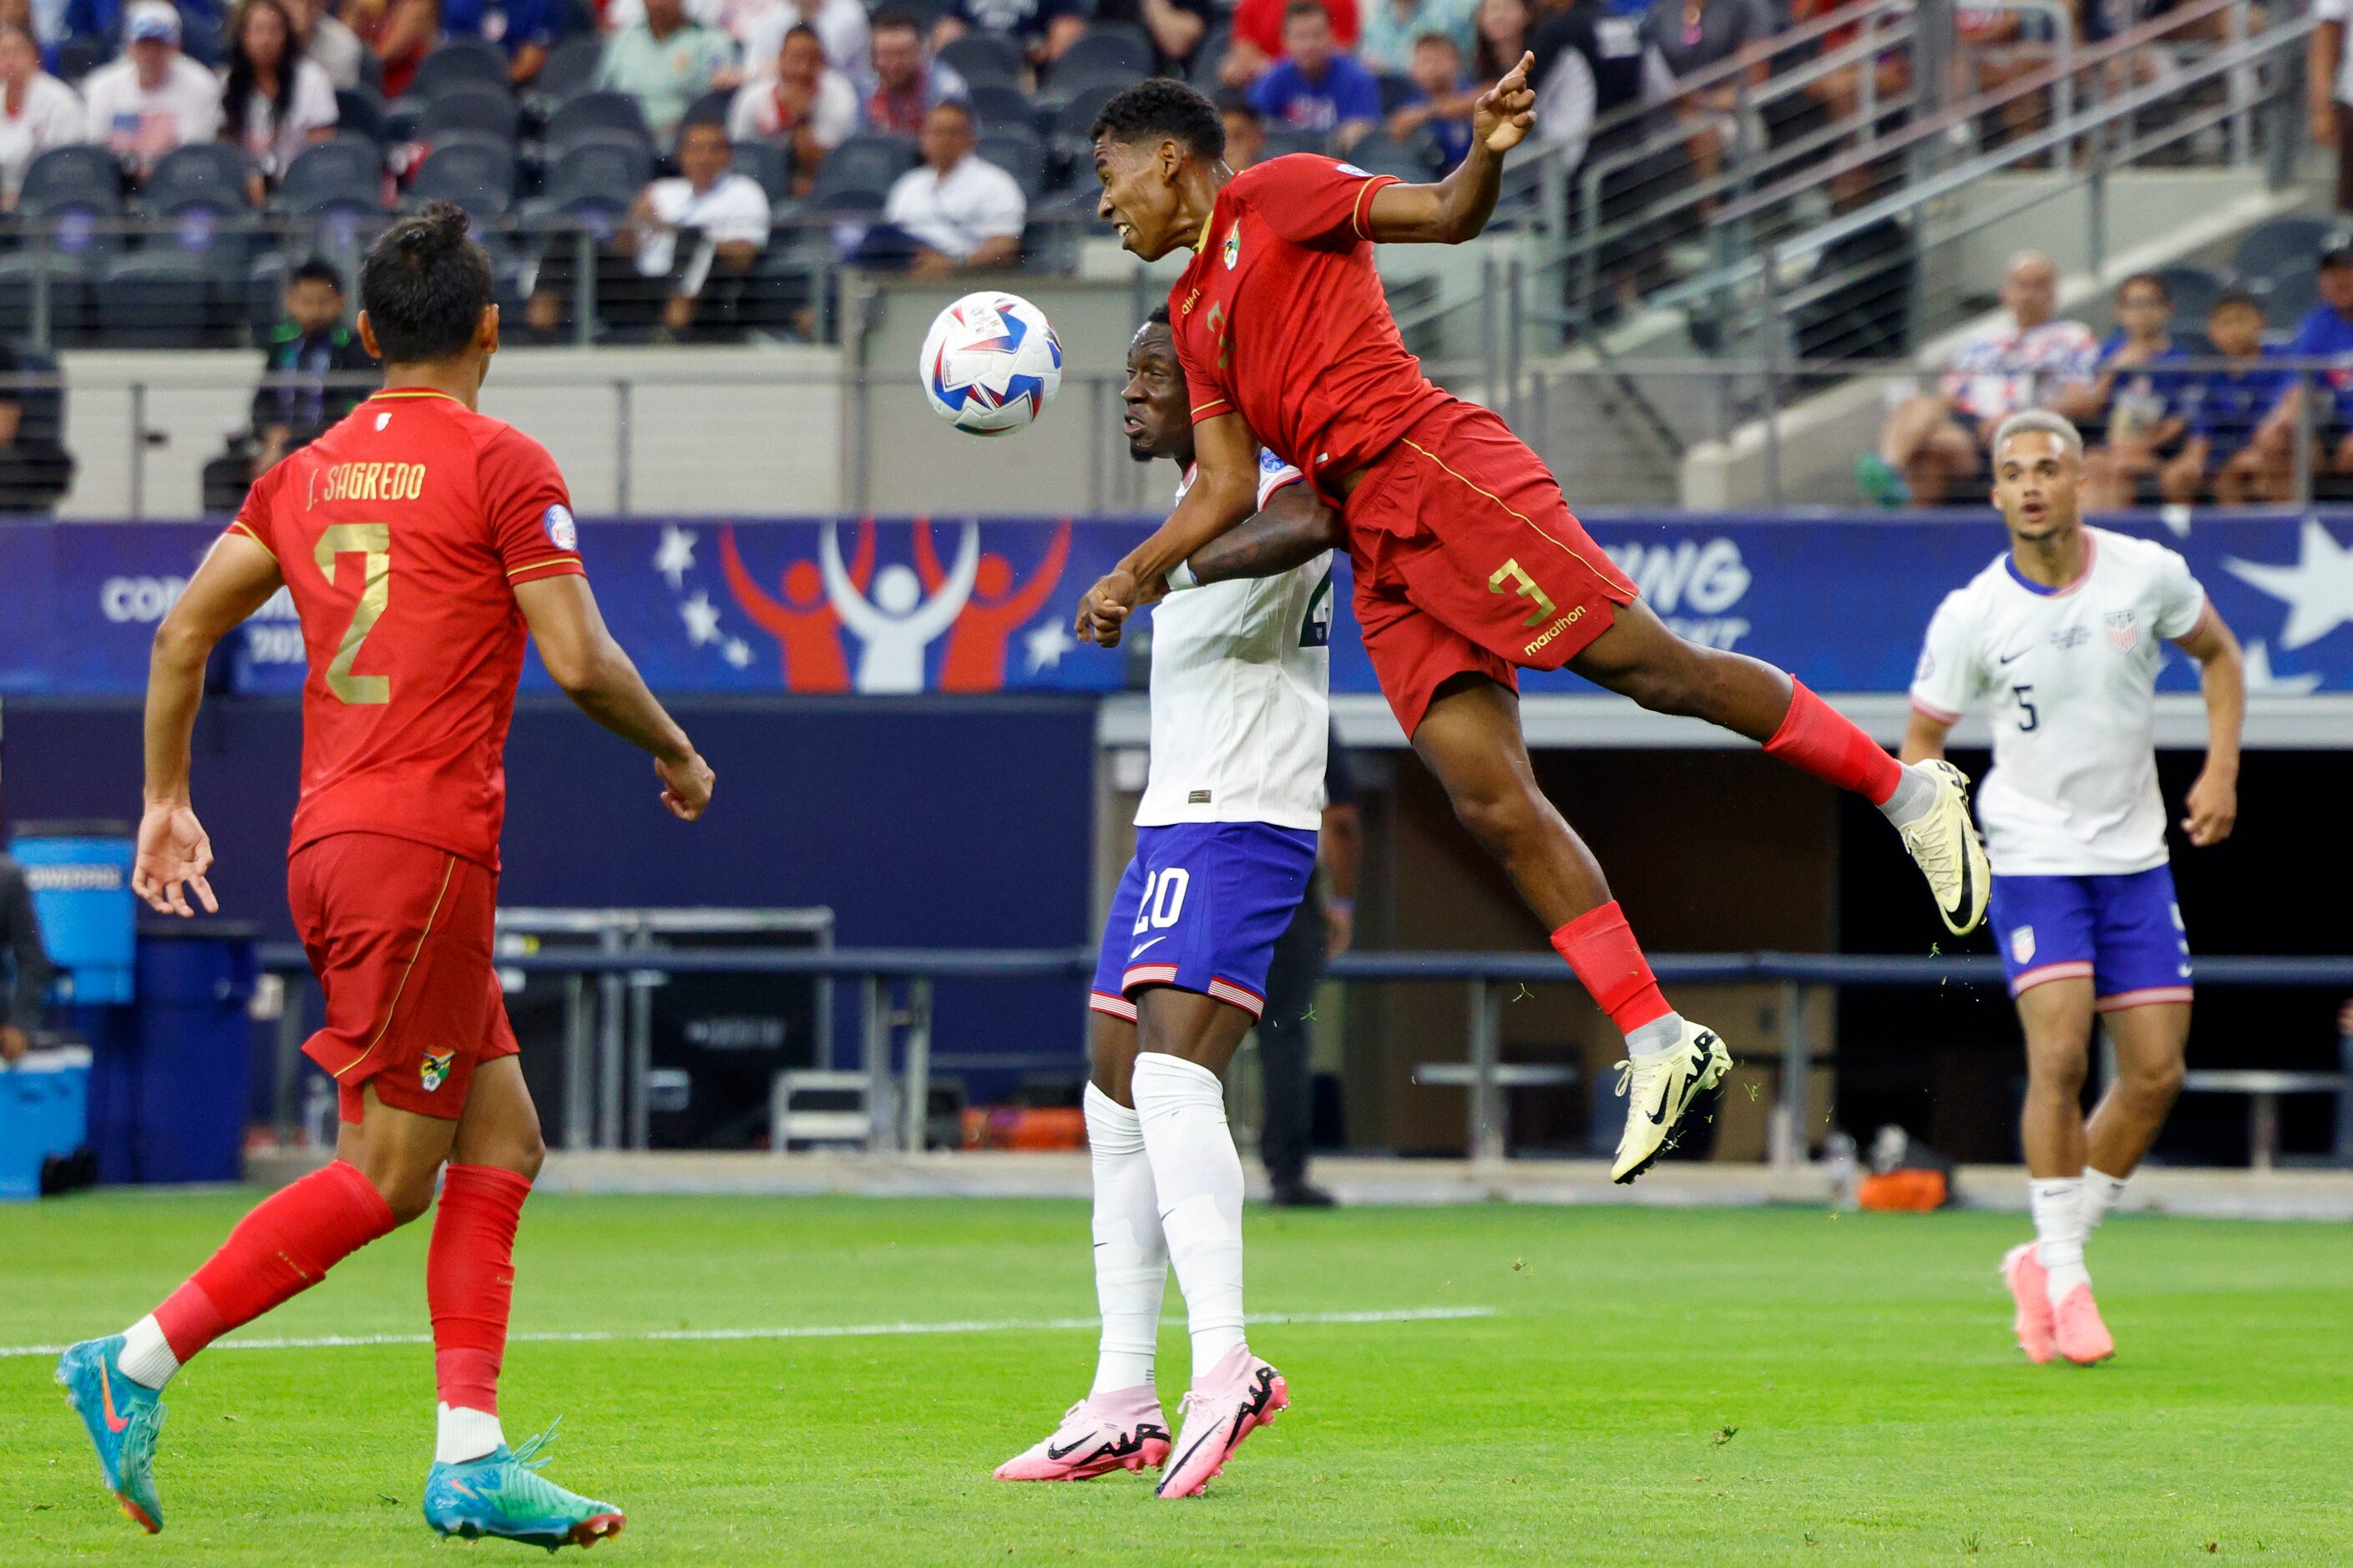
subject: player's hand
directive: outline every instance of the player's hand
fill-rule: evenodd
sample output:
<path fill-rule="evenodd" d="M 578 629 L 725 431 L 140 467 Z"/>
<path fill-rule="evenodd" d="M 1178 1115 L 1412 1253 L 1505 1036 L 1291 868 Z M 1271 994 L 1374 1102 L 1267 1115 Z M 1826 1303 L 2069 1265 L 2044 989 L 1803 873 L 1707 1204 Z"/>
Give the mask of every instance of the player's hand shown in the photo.
<path fill-rule="evenodd" d="M 2186 795 L 2187 815 L 2180 825 L 2193 845 L 2202 847 L 2219 844 L 2229 837 L 2235 825 L 2236 808 L 2235 781 L 2202 771 Z"/>
<path fill-rule="evenodd" d="M 1336 958 L 1348 951 L 1353 944 L 1354 922 L 1353 905 L 1344 900 L 1327 899 L 1324 905 L 1325 951 L 1327 959 Z"/>
<path fill-rule="evenodd" d="M 682 821 L 694 822 L 708 807 L 714 787 L 716 774 L 698 752 L 677 763 L 656 758 L 654 767 L 664 786 L 661 797 L 663 805 Z"/>
<path fill-rule="evenodd" d="M 1140 595 L 1140 585 L 1134 574 L 1124 568 L 1116 568 L 1094 584 L 1082 598 L 1074 622 L 1074 632 L 1079 640 L 1111 648 L 1118 646 L 1125 621 Z"/>
<path fill-rule="evenodd" d="M 148 805 L 139 826 L 132 885 L 133 892 L 156 912 L 191 918 L 195 912 L 187 900 L 187 891 L 192 889 L 206 913 L 217 913 L 218 906 L 206 877 L 214 858 L 208 837 L 190 805 L 184 804 Z"/>
<path fill-rule="evenodd" d="M 1476 100 L 1473 108 L 1473 135 L 1493 153 L 1502 154 L 1519 145 L 1535 124 L 1535 95 L 1527 79 L 1535 63 L 1533 52 L 1528 52 L 1490 89 Z"/>

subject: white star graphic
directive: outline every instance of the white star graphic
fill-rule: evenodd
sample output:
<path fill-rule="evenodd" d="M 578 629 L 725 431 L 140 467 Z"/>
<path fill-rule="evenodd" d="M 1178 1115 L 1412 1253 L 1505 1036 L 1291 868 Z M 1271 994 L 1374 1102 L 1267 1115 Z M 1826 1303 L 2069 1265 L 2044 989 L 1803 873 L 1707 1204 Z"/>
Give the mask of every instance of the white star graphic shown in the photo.
<path fill-rule="evenodd" d="M 673 592 L 682 587 L 683 574 L 695 565 L 693 549 L 697 535 L 694 531 L 666 524 L 654 558 L 654 568 L 667 579 Z"/>
<path fill-rule="evenodd" d="M 679 605 L 680 611 L 686 623 L 691 641 L 697 647 L 720 639 L 718 628 L 721 612 L 709 599 L 707 594 L 699 591 L 695 595 Z"/>
<path fill-rule="evenodd" d="M 2306 518 L 2299 539 L 2299 561 L 2293 566 L 2268 565 L 2232 558 L 2224 560 L 2225 569 L 2264 593 L 2290 604 L 2291 609 L 2278 639 L 2281 648 L 2290 651 L 2309 645 L 2353 619 L 2353 551 L 2338 545 L 2317 518 Z"/>
<path fill-rule="evenodd" d="M 1057 619 L 1049 618 L 1023 635 L 1029 673 L 1035 674 L 1048 668 L 1057 668 L 1063 654 L 1077 645 Z"/>
<path fill-rule="evenodd" d="M 731 667 L 740 669 L 748 666 L 752 658 L 752 650 L 749 645 L 741 639 L 732 637 L 726 640 L 723 649 L 723 656 Z"/>
<path fill-rule="evenodd" d="M 2304 695 L 2316 690 L 2322 679 L 2317 671 L 2283 676 L 2273 673 L 2268 649 L 2263 640 L 2256 639 L 2246 644 L 2243 652 L 2243 678 L 2248 692 L 2284 695 Z"/>

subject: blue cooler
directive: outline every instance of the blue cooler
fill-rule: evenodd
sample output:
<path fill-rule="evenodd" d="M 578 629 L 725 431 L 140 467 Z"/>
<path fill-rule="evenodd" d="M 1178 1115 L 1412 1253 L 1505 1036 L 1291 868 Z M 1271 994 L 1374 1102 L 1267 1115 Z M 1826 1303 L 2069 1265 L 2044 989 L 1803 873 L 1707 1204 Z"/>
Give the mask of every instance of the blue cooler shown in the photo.
<path fill-rule="evenodd" d="M 133 999 L 135 901 L 130 884 L 135 847 L 130 825 L 116 821 L 26 822 L 18 826 L 9 851 L 24 868 L 49 957 L 58 972 L 58 998 L 83 1006 L 127 1004 Z"/>
<path fill-rule="evenodd" d="M 135 1068 L 121 1089 L 128 1092 L 132 1137 L 130 1179 L 144 1183 L 226 1182 L 241 1179 L 254 1031 L 248 1010 L 257 978 L 259 929 L 249 924 L 208 919 L 149 921 L 138 930 Z"/>
<path fill-rule="evenodd" d="M 84 1145 L 91 1052 L 78 1047 L 31 1053 L 11 1068 L 0 1069 L 0 1202 L 38 1197 L 43 1161 L 71 1154 Z"/>

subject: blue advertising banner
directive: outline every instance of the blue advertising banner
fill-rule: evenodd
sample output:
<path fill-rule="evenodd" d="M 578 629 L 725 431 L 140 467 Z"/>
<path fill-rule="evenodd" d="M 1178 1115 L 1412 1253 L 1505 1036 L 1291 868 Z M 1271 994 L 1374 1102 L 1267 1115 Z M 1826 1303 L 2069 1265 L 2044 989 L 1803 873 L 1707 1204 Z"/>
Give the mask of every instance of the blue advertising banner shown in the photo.
<path fill-rule="evenodd" d="M 1114 689 L 1128 684 L 1129 655 L 1078 645 L 1068 630 L 1076 598 L 1157 520 L 679 520 L 589 521 L 580 526 L 581 548 L 607 620 L 656 689 L 677 693 L 907 693 Z M 1908 683 L 1925 626 L 1938 602 L 2000 552 L 2003 536 L 1993 521 L 1876 514 L 1779 519 L 1655 513 L 1588 518 L 1588 528 L 1682 635 L 1777 662 L 1824 692 L 1901 692 Z M 217 531 L 208 524 L 0 524 L 0 694 L 131 696 L 143 689 L 150 637 Z M 2251 686 L 2280 694 L 2353 690 L 2353 512 L 2200 517 L 2172 526 L 2147 517 L 2108 522 L 2179 550 L 2248 648 Z M 248 622 L 232 656 L 235 689 L 259 694 L 299 690 L 305 664 L 301 629 L 283 594 Z M 1373 692 L 1373 673 L 1344 613 L 1334 628 L 1334 689 Z M 1529 690 L 1584 689 L 1572 677 L 1531 676 Z M 2176 660 L 2159 683 L 2187 690 L 2193 672 Z M 1347 604 L 1345 561 L 1339 563 L 1338 603 Z"/>

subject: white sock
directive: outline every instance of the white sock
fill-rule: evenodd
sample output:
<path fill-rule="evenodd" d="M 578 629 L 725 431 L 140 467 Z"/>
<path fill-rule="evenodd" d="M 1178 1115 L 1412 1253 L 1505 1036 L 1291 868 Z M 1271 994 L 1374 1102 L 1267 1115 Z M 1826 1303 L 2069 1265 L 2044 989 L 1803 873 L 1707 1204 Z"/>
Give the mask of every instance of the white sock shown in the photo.
<path fill-rule="evenodd" d="M 1939 792 L 1932 775 L 1917 765 L 1906 765 L 1901 769 L 1903 776 L 1891 796 L 1878 807 L 1893 825 L 1902 828 L 1924 816 L 1937 803 Z"/>
<path fill-rule="evenodd" d="M 1684 1025 L 1679 1014 L 1671 1011 L 1662 1016 L 1628 1032 L 1625 1037 L 1630 1057 L 1640 1058 L 1667 1052 L 1681 1043 Z"/>
<path fill-rule="evenodd" d="M 1209 1069 L 1164 1052 L 1141 1052 L 1133 1073 L 1133 1090 L 1156 1194 L 1165 1243 L 1187 1304 L 1194 1379 L 1198 1380 L 1232 1349 L 1244 1343 L 1242 1246 L 1243 1172 L 1228 1124 L 1221 1082 Z"/>
<path fill-rule="evenodd" d="M 161 1391 L 181 1367 L 155 1318 L 150 1313 L 124 1331 L 125 1342 L 118 1356 L 118 1366 L 125 1376 L 149 1389 Z"/>
<path fill-rule="evenodd" d="M 500 1419 L 495 1414 L 440 1403 L 438 1406 L 435 1463 L 456 1464 L 483 1458 L 505 1444 Z"/>
<path fill-rule="evenodd" d="M 1167 1249 L 1161 1230 L 1152 1169 L 1136 1110 L 1121 1106 L 1091 1082 L 1082 1095 L 1093 1184 L 1093 1263 L 1102 1325 L 1098 1364 L 1090 1394 L 1101 1394 L 1151 1384 L 1167 1268 Z"/>
<path fill-rule="evenodd" d="M 2084 1263 L 2082 1192 L 2084 1181 L 2079 1178 L 2030 1179 L 2031 1207 L 2038 1239 L 2037 1258 L 2048 1274 L 2048 1300 L 2055 1309 L 2076 1286 L 2089 1283 L 2089 1274 Z"/>
<path fill-rule="evenodd" d="M 2083 1190 L 2080 1203 L 2082 1213 L 2082 1235 L 2084 1239 L 2101 1225 L 2106 1214 L 2122 1194 L 2128 1178 L 2111 1176 L 2087 1166 L 2083 1176 Z"/>

